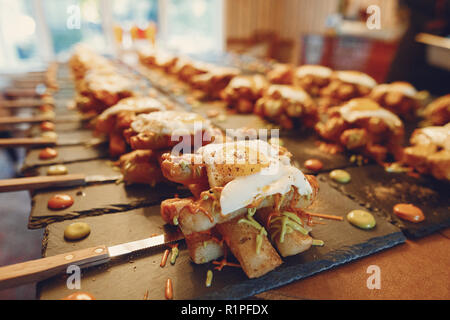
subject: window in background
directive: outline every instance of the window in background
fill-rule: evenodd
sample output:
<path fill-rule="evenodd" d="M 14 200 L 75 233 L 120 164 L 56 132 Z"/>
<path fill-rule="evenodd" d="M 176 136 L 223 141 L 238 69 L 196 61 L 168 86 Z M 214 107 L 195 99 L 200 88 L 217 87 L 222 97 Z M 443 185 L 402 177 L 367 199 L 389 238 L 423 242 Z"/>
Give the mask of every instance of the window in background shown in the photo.
<path fill-rule="evenodd" d="M 148 39 L 153 40 L 155 36 L 157 21 L 158 23 L 158 0 L 114 0 L 112 6 L 112 12 L 114 24 L 114 35 L 117 42 L 122 44 L 125 47 L 130 47 L 133 40 L 142 39 Z"/>
<path fill-rule="evenodd" d="M 99 0 L 47 0 L 43 1 L 46 20 L 50 31 L 55 54 L 57 54 L 68 51 L 75 44 L 82 41 L 88 44 L 96 50 L 100 52 L 105 51 L 106 41 L 103 33 L 101 15 L 99 5 Z M 69 9 L 74 6 L 79 9 L 80 24 L 79 27 L 69 28 L 67 22 L 70 16 L 77 13 Z"/>
<path fill-rule="evenodd" d="M 165 36 L 165 44 L 168 48 L 182 51 L 189 54 L 193 54 L 205 52 L 221 52 L 223 48 L 223 0 L 192 0 L 188 1 L 182 0 L 167 0 L 165 28 L 164 36 Z"/>
<path fill-rule="evenodd" d="M 36 21 L 33 15 L 32 0 L 11 1 L 5 0 L 0 0 L 0 68 L 4 69 L 9 68 L 14 68 L 28 66 L 39 63 L 39 57 L 37 45 L 36 28 Z"/>
<path fill-rule="evenodd" d="M 113 17 L 115 21 L 119 23 L 130 24 L 136 24 L 141 27 L 145 27 L 145 25 L 152 21 L 156 23 L 158 20 L 158 0 L 113 0 Z"/>

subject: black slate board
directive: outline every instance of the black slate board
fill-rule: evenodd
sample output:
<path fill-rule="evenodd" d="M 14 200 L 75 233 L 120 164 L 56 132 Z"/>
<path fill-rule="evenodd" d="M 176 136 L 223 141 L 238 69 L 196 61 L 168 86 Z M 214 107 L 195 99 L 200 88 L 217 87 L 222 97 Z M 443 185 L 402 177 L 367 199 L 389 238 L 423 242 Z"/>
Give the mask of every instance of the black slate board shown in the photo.
<path fill-rule="evenodd" d="M 450 226 L 450 183 L 443 181 L 439 181 L 430 177 L 425 177 L 415 178 L 403 173 L 391 173 L 387 172 L 381 167 L 377 165 L 367 165 L 369 166 L 349 168 L 345 169 L 352 175 L 352 180 L 350 183 L 343 185 L 331 182 L 334 187 L 364 206 L 371 209 L 382 213 L 388 220 L 402 229 L 408 237 L 415 238 L 423 237 L 443 228 Z M 426 218 L 425 220 L 419 223 L 414 223 L 398 218 L 393 212 L 393 206 L 398 203 L 410 203 L 415 205 L 422 209 Z M 327 175 L 321 175 L 320 178 L 330 180 Z"/>
<path fill-rule="evenodd" d="M 42 149 L 33 149 L 28 152 L 25 158 L 23 166 L 23 170 L 27 170 L 39 166 L 45 165 L 49 165 L 61 163 L 67 163 L 79 161 L 83 161 L 95 159 L 107 158 L 109 157 L 107 145 L 103 144 L 102 145 L 94 146 L 90 147 L 90 146 L 79 145 L 71 146 L 64 146 L 55 148 L 58 152 L 58 156 L 52 159 L 47 160 L 43 160 L 39 159 L 39 154 Z"/>
<path fill-rule="evenodd" d="M 345 221 L 322 220 L 327 224 L 314 226 L 312 237 L 325 240 L 325 246 L 312 248 L 302 254 L 284 259 L 284 264 L 261 278 L 249 280 L 240 268 L 226 267 L 220 272 L 214 271 L 213 285 L 208 289 L 204 284 L 207 270 L 212 270 L 214 265 L 210 263 L 203 265 L 196 265 L 191 262 L 183 241 L 180 246 L 180 254 L 175 265 L 168 263 L 163 269 L 159 265 L 164 248 L 157 249 L 87 270 L 83 274 L 81 284 L 83 290 L 91 293 L 98 299 L 142 299 L 147 289 L 149 299 L 164 299 L 164 286 L 167 278 L 171 278 L 173 282 L 175 299 L 238 299 L 247 298 L 256 294 L 309 276 L 404 242 L 405 238 L 398 228 L 390 224 L 380 217 L 376 216 L 377 226 L 369 231 L 356 228 Z M 91 234 L 85 239 L 78 242 L 66 242 L 63 238 L 63 230 L 71 221 L 55 223 L 48 226 L 44 246 L 44 255 L 49 256 L 102 244 L 109 246 L 144 238 L 154 233 L 160 233 L 163 229 L 163 222 L 159 215 L 159 205 L 141 209 L 93 217 L 81 217 L 76 221 L 86 221 L 92 228 Z M 312 212 L 323 212 L 343 216 L 352 209 L 362 209 L 356 203 L 341 194 L 326 183 L 321 181 L 318 199 L 310 210 Z M 71 293 L 67 288 L 64 277 L 56 277 L 39 284 L 39 295 L 41 299 L 59 299 Z"/>
<path fill-rule="evenodd" d="M 75 187 L 47 189 L 36 191 L 32 198 L 32 209 L 30 215 L 28 227 L 31 229 L 40 228 L 50 223 L 67 219 L 72 219 L 84 215 L 96 215 L 124 211 L 145 206 L 153 205 L 159 203 L 163 200 L 173 196 L 175 193 L 187 195 L 188 191 L 175 186 L 162 185 L 158 185 L 153 188 L 147 185 L 134 185 L 126 186 L 125 184 L 105 183 Z M 70 195 L 74 198 L 74 203 L 71 207 L 61 210 L 52 210 L 47 207 L 48 200 L 54 195 L 62 193 Z"/>
<path fill-rule="evenodd" d="M 293 133 L 282 137 L 283 146 L 292 153 L 293 157 L 298 164 L 299 169 L 308 174 L 316 173 L 304 167 L 304 161 L 311 159 L 319 159 L 323 164 L 323 168 L 317 171 L 320 172 L 326 172 L 335 169 L 348 167 L 353 165 L 349 160 L 348 154 L 344 153 L 331 154 L 324 151 L 320 150 L 317 144 L 320 140 L 313 132 L 304 131 L 302 132 Z"/>

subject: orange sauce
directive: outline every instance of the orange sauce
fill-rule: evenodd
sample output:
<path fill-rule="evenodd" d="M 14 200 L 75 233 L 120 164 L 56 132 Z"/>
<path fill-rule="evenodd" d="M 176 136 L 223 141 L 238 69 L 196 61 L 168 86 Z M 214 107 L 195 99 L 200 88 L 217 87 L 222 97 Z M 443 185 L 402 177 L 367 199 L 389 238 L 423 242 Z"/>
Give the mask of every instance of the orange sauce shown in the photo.
<path fill-rule="evenodd" d="M 165 293 L 165 298 L 169 300 L 172 300 L 173 298 L 173 288 L 172 281 L 169 277 L 166 282 Z"/>
<path fill-rule="evenodd" d="M 57 194 L 50 198 L 48 202 L 48 207 L 49 209 L 58 210 L 64 209 L 69 207 L 74 203 L 74 199 L 69 195 L 63 194 Z"/>
<path fill-rule="evenodd" d="M 39 153 L 39 157 L 41 160 L 45 160 L 55 158 L 58 154 L 57 150 L 48 147 L 44 149 Z"/>
<path fill-rule="evenodd" d="M 164 267 L 166 264 L 170 250 L 168 249 L 167 248 L 164 252 L 163 256 L 162 257 L 161 264 L 160 262 L 160 267 Z"/>
<path fill-rule="evenodd" d="M 316 159 L 309 159 L 304 162 L 305 169 L 306 168 L 312 171 L 318 171 L 323 168 L 323 164 L 320 160 Z"/>
<path fill-rule="evenodd" d="M 55 126 L 54 123 L 47 121 L 40 123 L 40 127 L 41 131 L 54 131 Z"/>
<path fill-rule="evenodd" d="M 419 208 L 411 204 L 399 203 L 401 204 L 396 204 L 393 209 L 394 213 L 400 218 L 408 221 L 416 223 L 425 220 L 425 217 L 422 210 Z"/>

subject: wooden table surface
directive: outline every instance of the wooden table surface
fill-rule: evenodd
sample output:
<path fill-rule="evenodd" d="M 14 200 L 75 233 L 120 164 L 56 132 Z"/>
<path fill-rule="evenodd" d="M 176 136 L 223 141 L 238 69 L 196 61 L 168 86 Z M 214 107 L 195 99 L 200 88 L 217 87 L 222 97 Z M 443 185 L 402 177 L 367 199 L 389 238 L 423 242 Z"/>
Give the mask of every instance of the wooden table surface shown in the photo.
<path fill-rule="evenodd" d="M 398 299 L 450 299 L 450 227 L 440 232 L 418 240 L 408 240 L 405 244 L 399 245 L 393 248 L 315 275 L 306 279 L 260 294 L 257 298 L 270 299 Z M 367 279 L 372 275 L 367 272 L 367 268 L 372 265 L 380 267 L 381 289 L 367 289 Z"/>

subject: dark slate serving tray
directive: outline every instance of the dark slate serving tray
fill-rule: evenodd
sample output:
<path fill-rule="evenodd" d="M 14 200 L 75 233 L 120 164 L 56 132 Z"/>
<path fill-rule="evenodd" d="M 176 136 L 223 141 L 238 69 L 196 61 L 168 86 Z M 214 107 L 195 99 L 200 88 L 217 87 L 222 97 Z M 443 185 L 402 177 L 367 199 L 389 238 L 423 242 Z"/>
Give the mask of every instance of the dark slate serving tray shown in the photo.
<path fill-rule="evenodd" d="M 312 232 L 313 238 L 325 240 L 325 246 L 312 248 L 302 254 L 284 259 L 284 264 L 261 278 L 249 280 L 240 268 L 226 267 L 220 272 L 214 270 L 213 285 L 208 289 L 204 284 L 207 270 L 213 270 L 214 264 L 196 265 L 191 262 L 184 242 L 180 243 L 180 254 L 174 266 L 169 263 L 163 268 L 159 266 L 164 248 L 155 249 L 116 261 L 112 261 L 107 265 L 91 268 L 82 273 L 81 290 L 89 292 L 99 299 L 142 299 L 148 289 L 148 299 L 164 299 L 164 289 L 167 278 L 171 278 L 173 282 L 175 299 L 243 299 L 273 288 L 278 287 L 393 246 L 404 242 L 405 238 L 399 229 L 387 222 L 382 218 L 376 215 L 377 227 L 368 231 L 359 229 L 344 221 L 322 220 L 327 224 L 315 226 Z M 71 221 L 54 223 L 48 226 L 44 243 L 44 257 L 102 244 L 108 246 L 145 238 L 155 233 L 160 234 L 163 229 L 163 222 L 159 214 L 159 204 L 152 207 L 93 217 L 80 217 L 76 221 L 86 221 L 91 227 L 91 234 L 85 239 L 78 242 L 66 242 L 63 238 L 63 231 Z M 351 209 L 362 209 L 357 203 L 344 196 L 325 182 L 321 182 L 318 199 L 309 211 L 345 216 Z M 56 277 L 39 284 L 39 298 L 44 299 L 59 299 L 71 293 L 67 288 L 65 277 Z"/>
<path fill-rule="evenodd" d="M 331 185 L 359 203 L 367 208 L 381 213 L 387 220 L 401 228 L 408 237 L 415 238 L 423 237 L 443 228 L 450 226 L 450 183 L 443 181 L 439 181 L 430 177 L 425 177 L 415 178 L 403 173 L 388 173 L 381 167 L 377 165 L 369 165 L 364 167 L 347 168 L 346 170 L 351 174 L 352 180 L 349 184 L 342 185 L 331 181 Z M 425 220 L 419 223 L 414 223 L 398 218 L 393 212 L 393 206 L 398 203 L 410 203 L 415 205 L 422 209 L 426 218 Z M 328 175 L 322 174 L 319 179 L 330 180 Z"/>
<path fill-rule="evenodd" d="M 292 154 L 294 160 L 298 162 L 298 167 L 305 173 L 315 173 L 304 167 L 304 161 L 311 159 L 319 159 L 323 164 L 323 168 L 317 172 L 326 172 L 335 169 L 348 167 L 353 165 L 349 160 L 348 154 L 344 153 L 331 154 L 324 151 L 320 150 L 317 144 L 320 140 L 314 132 L 303 130 L 305 131 L 292 132 L 288 135 L 282 137 L 283 146 L 287 148 Z"/>
<path fill-rule="evenodd" d="M 158 185 L 153 188 L 148 185 L 133 185 L 127 186 L 123 183 L 118 184 L 114 183 L 103 183 L 83 186 L 63 188 L 55 188 L 36 191 L 32 198 L 32 209 L 30 215 L 28 227 L 31 229 L 40 228 L 50 223 L 67 219 L 71 219 L 85 215 L 96 215 L 124 211 L 132 209 L 156 204 L 176 194 L 188 195 L 188 191 L 175 186 L 163 185 Z M 71 207 L 61 210 L 50 210 L 47 206 L 48 200 L 54 195 L 63 193 L 74 197 L 74 203 Z"/>
<path fill-rule="evenodd" d="M 63 146 L 54 148 L 58 150 L 58 156 L 52 159 L 47 160 L 43 160 L 39 159 L 39 154 L 42 149 L 33 149 L 28 152 L 25 158 L 23 166 L 23 170 L 26 170 L 34 168 L 38 166 L 55 164 L 62 163 L 69 163 L 78 161 L 82 161 L 105 158 L 109 157 L 107 144 L 100 144 L 102 145 L 90 146 L 79 145 L 71 146 Z"/>

